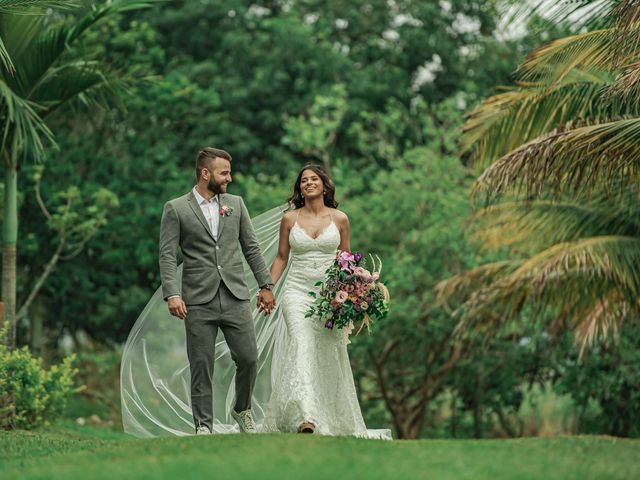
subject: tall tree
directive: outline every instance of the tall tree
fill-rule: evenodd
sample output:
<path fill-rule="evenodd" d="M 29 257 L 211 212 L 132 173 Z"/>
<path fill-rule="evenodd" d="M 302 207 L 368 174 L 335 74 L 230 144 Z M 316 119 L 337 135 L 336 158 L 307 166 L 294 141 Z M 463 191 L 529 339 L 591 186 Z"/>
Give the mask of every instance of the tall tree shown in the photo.
<path fill-rule="evenodd" d="M 108 106 L 118 102 L 118 84 L 105 65 L 93 59 L 70 54 L 70 50 L 81 41 L 86 31 L 105 18 L 126 11 L 148 6 L 152 1 L 119 0 L 93 6 L 78 19 L 67 20 L 64 16 L 48 9 L 70 8 L 77 4 L 72 1 L 8 0 L 0 4 L 0 118 L 2 122 L 2 141 L 0 151 L 5 170 L 3 244 L 2 299 L 5 305 L 5 321 L 9 323 L 7 343 L 11 347 L 15 345 L 16 283 L 16 256 L 18 227 L 17 180 L 21 162 L 32 160 L 41 161 L 45 155 L 45 145 L 53 143 L 53 135 L 45 120 L 63 105 L 73 101 L 79 101 L 93 108 L 99 105 Z"/>

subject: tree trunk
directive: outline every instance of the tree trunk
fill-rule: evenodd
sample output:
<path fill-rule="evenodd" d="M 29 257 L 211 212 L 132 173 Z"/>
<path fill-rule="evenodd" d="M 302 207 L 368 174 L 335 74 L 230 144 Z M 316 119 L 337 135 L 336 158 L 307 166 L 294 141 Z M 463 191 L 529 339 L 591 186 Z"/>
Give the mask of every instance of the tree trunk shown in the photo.
<path fill-rule="evenodd" d="M 494 411 L 499 419 L 500 424 L 502 428 L 509 437 L 513 438 L 520 437 L 522 434 L 523 427 L 521 421 L 517 430 L 513 427 L 508 417 L 500 407 L 494 407 Z"/>
<path fill-rule="evenodd" d="M 395 408 L 390 409 L 392 415 L 398 439 L 415 439 L 419 438 L 423 428 L 427 406 L 430 400 L 428 401 L 420 401 L 413 405 L 395 405 Z"/>
<path fill-rule="evenodd" d="M 474 426 L 474 437 L 480 439 L 478 438 L 483 438 L 483 411 L 482 404 L 477 397 L 474 402 L 473 408 Z"/>
<path fill-rule="evenodd" d="M 456 438 L 457 434 L 457 413 L 456 396 L 452 391 L 451 396 L 450 409 L 451 413 L 450 424 L 450 434 L 452 438 Z"/>
<path fill-rule="evenodd" d="M 9 349 L 15 348 L 16 340 L 16 254 L 18 222 L 17 215 L 17 169 L 14 161 L 7 161 L 5 165 L 5 177 L 3 233 L 2 291 L 2 300 L 4 304 L 4 319 L 3 326 L 8 323 L 8 329 L 6 341 Z"/>
<path fill-rule="evenodd" d="M 31 349 L 33 354 L 41 357 L 43 353 L 44 339 L 44 332 L 43 317 L 38 314 L 30 316 L 31 336 Z"/>

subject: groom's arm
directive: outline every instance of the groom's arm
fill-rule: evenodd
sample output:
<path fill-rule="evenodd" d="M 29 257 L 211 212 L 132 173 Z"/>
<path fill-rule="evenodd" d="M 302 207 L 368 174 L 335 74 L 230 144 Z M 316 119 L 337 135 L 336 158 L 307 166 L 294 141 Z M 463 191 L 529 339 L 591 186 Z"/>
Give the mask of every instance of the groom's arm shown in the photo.
<path fill-rule="evenodd" d="M 166 301 L 170 296 L 180 296 L 180 290 L 177 279 L 177 263 L 176 252 L 179 245 L 180 231 L 180 222 L 174 207 L 168 201 L 164 207 L 161 223 L 159 245 L 159 259 L 160 273 L 163 292 L 163 297 Z"/>
<path fill-rule="evenodd" d="M 265 264 L 249 214 L 242 198 L 239 196 L 241 210 L 239 232 L 239 239 L 242 251 L 249 266 L 250 267 L 257 282 L 260 287 L 268 284 L 272 285 L 273 283 L 271 275 Z"/>

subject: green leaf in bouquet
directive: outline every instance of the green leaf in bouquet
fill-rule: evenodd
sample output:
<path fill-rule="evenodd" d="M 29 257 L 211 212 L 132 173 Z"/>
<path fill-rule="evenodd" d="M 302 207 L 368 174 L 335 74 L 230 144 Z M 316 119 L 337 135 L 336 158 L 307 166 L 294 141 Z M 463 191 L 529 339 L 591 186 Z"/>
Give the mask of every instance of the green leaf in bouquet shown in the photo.
<path fill-rule="evenodd" d="M 321 286 L 322 286 L 323 282 L 324 281 L 318 281 L 313 285 L 318 287 Z"/>

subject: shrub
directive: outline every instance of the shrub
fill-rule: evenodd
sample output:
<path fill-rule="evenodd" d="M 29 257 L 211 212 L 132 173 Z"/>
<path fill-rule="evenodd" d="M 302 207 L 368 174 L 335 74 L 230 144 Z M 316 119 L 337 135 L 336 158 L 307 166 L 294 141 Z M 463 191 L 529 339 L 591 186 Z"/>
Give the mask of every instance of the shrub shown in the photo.
<path fill-rule="evenodd" d="M 19 428 L 30 429 L 41 425 L 45 425 L 62 413 L 69 397 L 84 387 L 74 387 L 74 379 L 78 371 L 73 365 L 76 359 L 75 354 L 64 358 L 60 365 L 53 365 L 47 371 L 42 365 L 41 359 L 34 358 L 27 347 L 10 351 L 5 345 L 0 345 L 0 427 L 7 429 Z"/>

